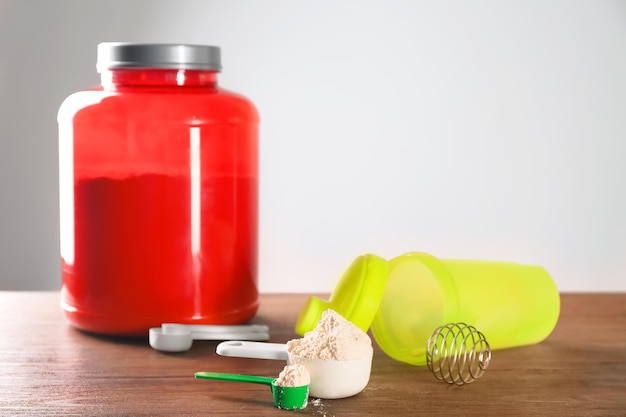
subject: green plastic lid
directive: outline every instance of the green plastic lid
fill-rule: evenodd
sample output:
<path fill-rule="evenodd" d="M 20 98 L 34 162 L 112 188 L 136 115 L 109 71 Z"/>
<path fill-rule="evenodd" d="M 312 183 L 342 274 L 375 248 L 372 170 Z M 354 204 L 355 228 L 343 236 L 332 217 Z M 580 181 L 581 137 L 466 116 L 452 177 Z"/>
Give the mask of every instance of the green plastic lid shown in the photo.
<path fill-rule="evenodd" d="M 417 365 L 424 365 L 427 338 L 435 328 L 458 316 L 459 301 L 455 285 L 445 265 L 438 259 L 428 254 L 419 252 L 411 252 L 392 259 L 388 261 L 376 255 L 368 254 L 356 258 L 341 278 L 327 302 L 317 297 L 311 297 L 304 305 L 297 320 L 295 331 L 301 335 L 314 329 L 324 311 L 330 308 L 336 311 L 364 331 L 371 330 L 373 336 L 383 351 L 394 359 Z"/>
<path fill-rule="evenodd" d="M 301 335 L 314 329 L 320 319 L 323 312 L 329 308 L 334 310 L 353 323 L 365 332 L 369 329 L 380 306 L 386 285 L 389 272 L 389 265 L 388 261 L 376 255 L 366 254 L 356 258 L 343 275 L 327 301 L 321 299 L 317 297 L 311 297 L 304 305 L 297 320 L 295 329 L 296 333 Z"/>

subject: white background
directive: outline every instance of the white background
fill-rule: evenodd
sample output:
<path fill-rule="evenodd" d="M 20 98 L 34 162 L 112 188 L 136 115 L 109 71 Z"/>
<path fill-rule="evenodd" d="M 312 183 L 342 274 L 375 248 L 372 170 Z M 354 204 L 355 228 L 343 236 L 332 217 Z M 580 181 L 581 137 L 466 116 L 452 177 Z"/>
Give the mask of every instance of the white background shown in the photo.
<path fill-rule="evenodd" d="M 0 0 L 0 289 L 59 289 L 60 283 L 58 252 L 58 161 L 56 115 L 59 104 L 69 94 L 100 82 L 95 69 L 96 45 L 103 41 L 170 42 L 212 44 L 222 47 L 224 70 L 220 78 L 222 86 L 245 94 L 255 102 L 262 116 L 261 139 L 260 288 L 263 292 L 329 292 L 354 257 L 371 251 L 387 258 L 418 249 L 440 257 L 509 260 L 545 266 L 562 291 L 626 291 L 626 1 L 597 0 L 497 1 L 379 1 L 363 0 L 165 1 L 145 0 L 68 1 Z"/>

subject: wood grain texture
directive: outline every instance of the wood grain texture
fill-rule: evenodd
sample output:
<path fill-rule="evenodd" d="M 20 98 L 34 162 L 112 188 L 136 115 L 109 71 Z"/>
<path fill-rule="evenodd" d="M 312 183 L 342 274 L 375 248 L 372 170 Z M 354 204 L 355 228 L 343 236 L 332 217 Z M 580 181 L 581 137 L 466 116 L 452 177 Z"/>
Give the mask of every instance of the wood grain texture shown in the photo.
<path fill-rule="evenodd" d="M 189 352 L 178 354 L 165 354 L 150 349 L 146 339 L 123 339 L 90 335 L 69 327 L 60 310 L 58 292 L 0 292 L 0 416 L 263 416 L 286 415 L 290 412 L 274 409 L 269 388 L 259 385 L 193 379 L 195 371 L 211 371 L 276 376 L 285 364 L 279 361 L 220 357 L 215 354 L 216 342 L 196 342 Z M 416 367 L 394 361 L 376 347 L 370 383 L 362 393 L 348 399 L 311 401 L 306 409 L 294 413 L 299 415 L 334 416 L 626 416 L 626 294 L 563 294 L 560 320 L 553 334 L 542 343 L 532 346 L 495 351 L 490 366 L 480 380 L 464 387 L 450 386 L 435 379 L 425 367 Z M 269 324 L 273 342 L 285 342 L 297 336 L 292 329 L 299 311 L 308 295 L 262 295 L 260 311 L 253 322 Z"/>

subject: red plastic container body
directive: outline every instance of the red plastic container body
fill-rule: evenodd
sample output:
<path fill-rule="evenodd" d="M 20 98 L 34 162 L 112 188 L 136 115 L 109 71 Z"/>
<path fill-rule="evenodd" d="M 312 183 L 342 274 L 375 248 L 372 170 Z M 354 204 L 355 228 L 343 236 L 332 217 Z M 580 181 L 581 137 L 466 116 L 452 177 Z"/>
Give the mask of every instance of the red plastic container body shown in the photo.
<path fill-rule="evenodd" d="M 245 322 L 256 314 L 258 306 L 257 269 L 258 170 L 258 115 L 253 104 L 244 97 L 218 88 L 216 71 L 164 69 L 112 69 L 102 73 L 103 86 L 73 94 L 65 100 L 59 111 L 62 296 L 62 307 L 69 321 L 78 328 L 97 333 L 123 335 L 147 335 L 148 329 L 169 322 L 196 324 L 233 324 Z"/>

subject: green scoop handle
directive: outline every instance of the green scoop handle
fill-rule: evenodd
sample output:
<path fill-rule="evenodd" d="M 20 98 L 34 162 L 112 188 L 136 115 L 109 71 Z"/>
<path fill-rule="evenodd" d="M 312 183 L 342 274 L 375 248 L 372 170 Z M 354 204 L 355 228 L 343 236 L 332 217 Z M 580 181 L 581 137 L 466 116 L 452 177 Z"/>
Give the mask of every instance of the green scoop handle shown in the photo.
<path fill-rule="evenodd" d="M 204 372 L 195 372 L 195 378 L 201 379 L 220 380 L 238 382 L 253 383 L 266 385 L 271 386 L 275 378 L 258 376 L 250 375 L 230 374 L 226 373 Z"/>
<path fill-rule="evenodd" d="M 309 392 L 309 385 L 294 387 L 285 387 L 275 385 L 276 378 L 247 375 L 222 373 L 208 372 L 195 372 L 195 378 L 200 379 L 218 380 L 249 383 L 261 384 L 270 386 L 275 406 L 281 409 L 291 410 L 304 408 L 307 405 Z"/>

